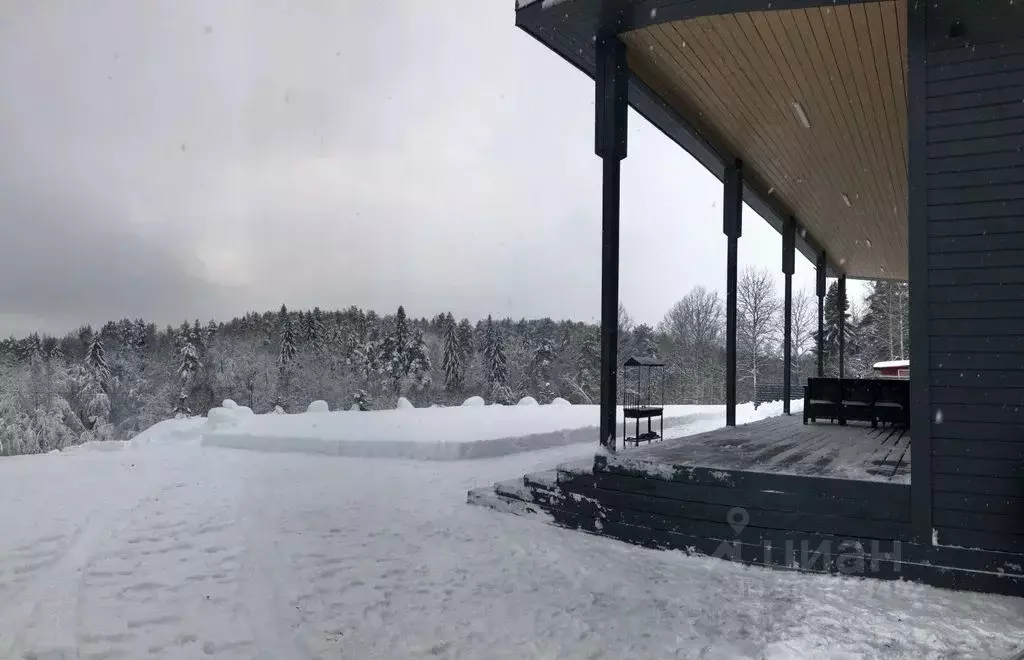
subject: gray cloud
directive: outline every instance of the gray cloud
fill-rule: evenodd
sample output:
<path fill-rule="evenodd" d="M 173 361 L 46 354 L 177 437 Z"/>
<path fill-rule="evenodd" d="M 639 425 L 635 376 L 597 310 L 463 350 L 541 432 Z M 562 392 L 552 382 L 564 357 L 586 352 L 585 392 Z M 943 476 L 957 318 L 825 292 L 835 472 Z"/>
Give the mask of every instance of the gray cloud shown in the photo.
<path fill-rule="evenodd" d="M 450 309 L 460 316 L 500 315 L 598 318 L 600 271 L 600 166 L 592 147 L 593 83 L 514 27 L 511 5 L 505 2 L 416 1 L 271 3 L 186 1 L 171 3 L 57 1 L 15 4 L 0 33 L 0 75 L 6 83 L 0 125 L 6 144 L 1 156 L 0 332 L 35 324 L 52 332 L 111 317 L 146 316 L 164 324 L 188 317 L 226 316 L 279 305 L 367 306 L 386 311 L 404 303 L 415 316 Z M 637 320 L 653 322 L 695 283 L 722 289 L 725 251 L 720 229 L 720 185 L 685 153 L 633 114 L 623 183 L 622 298 Z M 779 237 L 761 219 L 748 215 L 740 258 L 778 271 Z M 810 268 L 801 263 L 797 285 L 811 286 Z"/>

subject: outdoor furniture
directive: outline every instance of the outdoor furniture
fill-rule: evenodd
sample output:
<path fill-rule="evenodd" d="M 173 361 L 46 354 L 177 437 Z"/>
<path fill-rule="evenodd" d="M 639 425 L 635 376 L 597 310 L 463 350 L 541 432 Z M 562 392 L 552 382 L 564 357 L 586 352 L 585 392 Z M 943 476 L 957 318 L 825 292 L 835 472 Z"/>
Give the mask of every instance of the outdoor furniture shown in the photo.
<path fill-rule="evenodd" d="M 809 378 L 804 390 L 804 423 L 815 422 L 819 419 L 828 419 L 845 425 L 847 421 L 869 421 L 874 427 L 881 423 L 909 428 L 909 381 L 890 379 L 855 379 Z"/>
<path fill-rule="evenodd" d="M 632 357 L 624 363 L 623 443 L 637 445 L 642 441 L 650 442 L 663 437 L 664 381 L 664 363 L 654 358 L 640 358 Z M 635 420 L 635 432 L 633 437 L 628 436 L 627 424 L 630 419 Z M 640 419 L 647 419 L 647 430 L 641 434 Z M 652 421 L 656 416 L 659 420 L 659 432 L 654 432 Z"/>
<path fill-rule="evenodd" d="M 838 421 L 841 419 L 841 404 L 842 398 L 839 379 L 827 378 L 809 378 L 804 390 L 804 398 L 803 421 L 806 425 L 809 419 L 813 423 L 820 419 L 826 419 Z"/>
<path fill-rule="evenodd" d="M 840 379 L 840 388 L 842 395 L 840 414 L 840 424 L 844 424 L 848 421 L 858 421 L 871 422 L 873 427 L 878 425 L 875 416 L 875 392 L 874 381 L 865 379 Z"/>
<path fill-rule="evenodd" d="M 875 384 L 876 389 L 875 404 L 875 416 L 878 422 L 901 426 L 909 427 L 909 405 L 910 399 L 909 384 L 908 380 L 876 379 Z"/>

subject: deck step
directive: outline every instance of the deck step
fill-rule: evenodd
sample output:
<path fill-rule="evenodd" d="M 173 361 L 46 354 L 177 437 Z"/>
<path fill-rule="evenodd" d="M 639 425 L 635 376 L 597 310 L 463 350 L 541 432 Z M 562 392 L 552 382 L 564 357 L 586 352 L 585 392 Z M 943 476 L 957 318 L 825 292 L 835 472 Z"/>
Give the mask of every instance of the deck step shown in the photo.
<path fill-rule="evenodd" d="M 557 474 L 557 470 L 547 470 L 547 471 L 524 474 L 523 480 L 524 484 L 530 488 L 556 490 L 558 487 Z"/>
<path fill-rule="evenodd" d="M 522 516 L 530 516 L 539 515 L 543 512 L 539 505 L 501 494 L 497 490 L 496 486 L 477 488 L 469 491 L 467 497 L 467 503 L 474 505 L 487 507 L 497 511 Z"/>

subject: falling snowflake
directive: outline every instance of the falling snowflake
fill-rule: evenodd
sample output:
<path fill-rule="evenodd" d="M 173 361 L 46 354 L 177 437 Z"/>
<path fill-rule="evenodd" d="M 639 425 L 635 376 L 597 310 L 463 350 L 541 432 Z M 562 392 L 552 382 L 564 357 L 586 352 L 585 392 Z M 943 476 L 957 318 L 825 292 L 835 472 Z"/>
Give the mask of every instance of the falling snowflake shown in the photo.
<path fill-rule="evenodd" d="M 943 412 L 941 409 L 937 409 L 935 415 L 935 423 L 938 424 L 942 424 L 943 422 Z"/>

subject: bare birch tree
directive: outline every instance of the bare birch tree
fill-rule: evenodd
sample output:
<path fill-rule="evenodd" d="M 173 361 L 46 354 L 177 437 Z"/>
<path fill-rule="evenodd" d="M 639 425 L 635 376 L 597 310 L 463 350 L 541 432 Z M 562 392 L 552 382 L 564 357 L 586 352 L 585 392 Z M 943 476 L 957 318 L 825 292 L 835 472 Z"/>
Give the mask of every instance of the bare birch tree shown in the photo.
<path fill-rule="evenodd" d="M 751 395 L 756 393 L 759 380 L 765 368 L 767 360 L 773 349 L 772 340 L 777 330 L 780 305 L 773 281 L 767 270 L 748 267 L 740 276 L 737 288 L 737 348 L 738 370 L 743 374 L 738 378 L 749 385 Z"/>
<path fill-rule="evenodd" d="M 793 299 L 791 323 L 792 358 L 792 372 L 798 383 L 809 371 L 807 361 L 808 355 L 812 354 L 815 341 L 816 327 L 816 318 L 815 299 L 808 290 L 801 290 L 796 293 Z"/>

